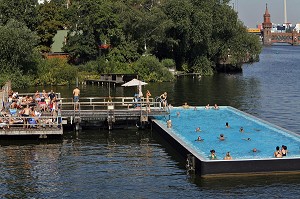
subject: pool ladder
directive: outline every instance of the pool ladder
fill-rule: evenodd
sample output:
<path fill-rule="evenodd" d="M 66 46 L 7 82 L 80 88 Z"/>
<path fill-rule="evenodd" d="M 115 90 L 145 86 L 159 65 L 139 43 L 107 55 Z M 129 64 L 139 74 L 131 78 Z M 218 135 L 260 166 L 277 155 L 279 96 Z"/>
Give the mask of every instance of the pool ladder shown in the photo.
<path fill-rule="evenodd" d="M 186 164 L 186 168 L 188 173 L 192 172 L 193 174 L 195 171 L 195 157 L 191 154 L 187 154 Z"/>

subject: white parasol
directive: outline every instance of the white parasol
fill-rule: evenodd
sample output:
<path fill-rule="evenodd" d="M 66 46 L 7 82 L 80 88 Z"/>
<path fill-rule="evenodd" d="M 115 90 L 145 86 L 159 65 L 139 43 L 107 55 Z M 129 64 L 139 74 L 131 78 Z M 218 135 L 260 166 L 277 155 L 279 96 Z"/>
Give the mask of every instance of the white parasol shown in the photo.
<path fill-rule="evenodd" d="M 139 96 L 140 97 L 142 97 L 143 96 L 142 91 L 142 85 L 146 85 L 147 83 L 140 80 L 133 78 L 135 79 L 133 79 L 130 81 L 121 85 L 122 86 L 128 87 L 131 86 L 138 86 Z"/>

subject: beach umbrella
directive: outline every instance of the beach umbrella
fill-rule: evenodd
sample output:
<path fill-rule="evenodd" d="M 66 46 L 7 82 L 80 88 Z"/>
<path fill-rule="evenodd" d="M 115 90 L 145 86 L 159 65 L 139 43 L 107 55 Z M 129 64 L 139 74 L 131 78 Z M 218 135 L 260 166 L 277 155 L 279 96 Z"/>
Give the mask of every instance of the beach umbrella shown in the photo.
<path fill-rule="evenodd" d="M 133 79 L 130 81 L 121 85 L 121 86 L 128 87 L 137 86 L 138 88 L 139 93 L 139 97 L 142 97 L 143 96 L 142 91 L 142 86 L 147 84 L 147 83 L 140 80 L 133 78 L 135 79 Z"/>

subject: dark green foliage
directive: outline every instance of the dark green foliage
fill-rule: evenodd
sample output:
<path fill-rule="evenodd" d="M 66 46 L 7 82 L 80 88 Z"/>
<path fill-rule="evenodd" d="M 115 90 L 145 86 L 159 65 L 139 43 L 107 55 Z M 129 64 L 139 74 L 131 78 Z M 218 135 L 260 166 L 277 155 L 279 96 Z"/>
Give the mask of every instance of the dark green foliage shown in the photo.
<path fill-rule="evenodd" d="M 19 22 L 15 20 L 9 20 L 6 25 L 0 27 L 0 62 L 3 63 L 0 67 L 0 70 L 7 73 L 16 71 L 20 71 L 25 74 L 35 73 L 36 65 L 34 61 L 38 55 L 35 50 L 35 46 L 37 45 L 38 39 L 37 35 L 29 30 L 24 24 Z"/>
<path fill-rule="evenodd" d="M 134 67 L 135 73 L 137 73 L 141 79 L 145 80 L 146 81 L 169 81 L 173 79 L 173 77 L 170 73 L 167 68 L 162 65 L 156 57 L 152 56 L 142 56 L 135 64 L 134 62 Z"/>
<path fill-rule="evenodd" d="M 38 6 L 38 25 L 35 30 L 39 36 L 40 37 L 39 48 L 40 52 L 50 52 L 51 46 L 53 42 L 53 38 L 57 32 L 57 30 L 62 30 L 64 25 L 62 17 L 63 7 L 59 4 L 55 3 L 54 1 L 50 1 L 48 4 L 47 0 L 45 3 Z"/>
<path fill-rule="evenodd" d="M 65 0 L 52 0 L 51 2 L 38 5 L 36 0 L 0 0 L 0 48 L 1 46 L 0 57 L 2 76 L 6 74 L 15 73 L 13 78 L 24 75 L 28 78 L 21 81 L 33 84 L 63 84 L 73 82 L 78 75 L 81 80 L 92 76 L 96 77 L 101 73 L 136 73 L 146 81 L 168 81 L 174 79 L 169 69 L 175 69 L 187 72 L 196 72 L 205 75 L 213 75 L 221 63 L 231 64 L 231 68 L 241 70 L 241 63 L 257 59 L 261 49 L 258 38 L 247 33 L 246 28 L 238 19 L 237 14 L 228 4 L 230 0 L 127 0 L 73 0 L 67 5 Z M 40 60 L 37 52 L 49 52 L 56 32 L 62 29 L 69 29 L 66 45 L 62 49 L 70 55 L 69 63 L 51 60 L 45 61 Z M 11 18 L 19 21 L 10 22 Z"/>
<path fill-rule="evenodd" d="M 35 79 L 34 84 L 37 85 L 62 85 L 70 83 L 74 83 L 75 79 L 76 76 L 77 78 L 77 69 L 74 67 L 68 64 L 66 60 L 58 59 L 46 59 L 40 61 L 39 66 L 37 72 L 38 73 L 36 78 Z"/>
<path fill-rule="evenodd" d="M 164 67 L 169 68 L 171 69 L 176 67 L 175 61 L 172 59 L 163 59 L 161 62 Z"/>

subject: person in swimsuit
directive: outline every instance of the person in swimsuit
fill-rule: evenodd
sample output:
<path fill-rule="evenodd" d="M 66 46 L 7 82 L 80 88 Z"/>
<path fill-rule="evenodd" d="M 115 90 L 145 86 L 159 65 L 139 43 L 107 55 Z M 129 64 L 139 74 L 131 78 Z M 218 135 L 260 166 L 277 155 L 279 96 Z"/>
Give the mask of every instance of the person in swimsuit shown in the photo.
<path fill-rule="evenodd" d="M 199 135 L 198 138 L 194 141 L 204 141 L 204 139 L 202 139 Z"/>
<path fill-rule="evenodd" d="M 75 110 L 79 109 L 78 108 L 78 104 L 79 100 L 80 91 L 78 87 L 78 85 L 73 91 L 74 100 L 75 104 Z"/>
<path fill-rule="evenodd" d="M 225 125 L 226 125 L 226 128 L 230 128 L 229 123 L 227 121 Z"/>
<path fill-rule="evenodd" d="M 278 158 L 282 158 L 282 153 L 279 146 L 278 147 L 277 145 L 276 150 L 274 153 L 274 157 Z"/>
<path fill-rule="evenodd" d="M 281 150 L 282 156 L 286 156 L 288 152 L 287 147 L 288 146 L 282 145 Z"/>
<path fill-rule="evenodd" d="M 219 108 L 217 104 L 215 104 L 214 107 L 215 110 L 218 110 Z"/>
<path fill-rule="evenodd" d="M 189 107 L 189 105 L 187 103 L 186 101 L 182 107 L 185 109 L 188 109 Z"/>
<path fill-rule="evenodd" d="M 219 139 L 220 141 L 224 141 L 225 139 L 224 134 L 220 134 Z"/>
<path fill-rule="evenodd" d="M 149 99 L 151 96 L 151 94 L 149 90 L 147 90 L 146 95 L 146 100 L 148 111 L 149 112 L 151 112 L 150 105 L 150 99 Z"/>
<path fill-rule="evenodd" d="M 195 132 L 200 132 L 201 131 L 200 127 L 197 127 L 195 130 Z"/>
<path fill-rule="evenodd" d="M 165 107 L 167 106 L 167 92 L 164 92 L 164 93 L 160 95 L 161 102 L 164 108 Z"/>
<path fill-rule="evenodd" d="M 205 109 L 210 109 L 210 105 L 208 103 L 205 107 Z"/>
<path fill-rule="evenodd" d="M 29 126 L 27 126 L 29 117 L 31 114 L 31 107 L 30 109 L 28 103 L 26 107 L 26 108 L 23 109 L 21 113 L 21 116 L 24 118 L 22 118 L 24 122 L 24 126 L 22 127 L 26 128 Z"/>
<path fill-rule="evenodd" d="M 213 149 L 209 152 L 211 153 L 209 157 L 212 161 L 213 160 L 217 159 L 217 157 L 214 149 Z"/>
<path fill-rule="evenodd" d="M 232 160 L 232 158 L 230 154 L 230 152 L 227 152 L 224 158 L 224 160 Z"/>

